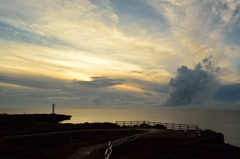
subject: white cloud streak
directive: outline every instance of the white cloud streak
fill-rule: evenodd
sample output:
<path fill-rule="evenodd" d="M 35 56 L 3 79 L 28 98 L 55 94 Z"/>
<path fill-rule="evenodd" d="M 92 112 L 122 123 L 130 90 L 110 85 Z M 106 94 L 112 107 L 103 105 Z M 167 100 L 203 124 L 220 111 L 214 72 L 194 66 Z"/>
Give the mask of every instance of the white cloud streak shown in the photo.
<path fill-rule="evenodd" d="M 212 54 L 214 58 L 212 62 L 216 65 L 221 67 L 222 75 L 219 82 L 226 83 L 240 83 L 238 62 L 240 61 L 239 52 L 240 48 L 235 41 L 240 39 L 229 39 L 230 35 L 236 33 L 240 34 L 240 14 L 239 12 L 240 2 L 236 0 L 208 0 L 200 1 L 178 0 L 154 0 L 134 2 L 139 5 L 132 7 L 128 7 L 133 9 L 132 14 L 126 15 L 118 12 L 114 6 L 115 1 L 104 0 L 93 3 L 88 0 L 74 0 L 70 1 L 56 0 L 29 1 L 27 0 L 20 1 L 14 0 L 8 1 L 0 0 L 1 4 L 0 9 L 0 26 L 7 32 L 0 34 L 0 65 L 1 71 L 6 72 L 10 74 L 23 75 L 27 74 L 51 77 L 69 81 L 74 79 L 88 83 L 92 81 L 91 77 L 106 77 L 110 79 L 124 79 L 125 83 L 120 86 L 113 86 L 110 88 L 104 88 L 106 92 L 115 89 L 126 93 L 133 92 L 137 92 L 131 98 L 146 98 L 151 100 L 159 95 L 161 99 L 167 96 L 163 86 L 167 84 L 170 78 L 176 74 L 176 70 L 184 64 L 191 68 L 202 59 Z M 105 99 L 97 93 L 89 92 L 88 96 L 94 93 L 93 97 L 99 97 L 103 103 Z M 145 16 L 132 15 L 135 13 L 139 13 L 148 9 Z M 66 97 L 66 99 L 75 99 L 75 97 Z M 156 86 L 161 88 L 152 88 Z"/>

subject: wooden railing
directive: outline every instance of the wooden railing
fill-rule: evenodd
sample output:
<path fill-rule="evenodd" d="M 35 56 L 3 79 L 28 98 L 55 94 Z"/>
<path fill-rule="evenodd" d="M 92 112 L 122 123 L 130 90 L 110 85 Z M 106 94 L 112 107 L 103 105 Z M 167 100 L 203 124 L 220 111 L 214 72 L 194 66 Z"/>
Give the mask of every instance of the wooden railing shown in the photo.
<path fill-rule="evenodd" d="M 146 121 L 116 121 L 116 124 L 122 126 L 140 126 L 141 124 L 145 124 L 149 126 L 164 125 L 166 129 L 175 130 L 193 131 L 197 133 L 200 137 L 202 130 L 196 125 L 182 124 L 170 123 L 154 122 Z M 153 136 L 158 135 L 160 134 L 152 133 L 140 133 L 138 134 L 122 138 L 117 140 L 111 141 L 109 143 L 107 148 L 105 152 L 105 159 L 109 159 L 110 156 L 112 152 L 112 147 L 120 145 L 128 141 L 132 141 L 135 140 L 140 137 L 145 136 L 149 136 L 147 135 Z M 177 133 L 181 133 L 183 132 L 179 132 Z"/>
<path fill-rule="evenodd" d="M 112 147 L 120 145 L 126 142 L 129 142 L 135 140 L 143 135 L 141 134 L 143 133 L 139 133 L 139 134 L 134 135 L 122 138 L 112 141 L 110 141 L 107 148 L 105 152 L 105 159 L 109 159 L 110 156 L 112 152 Z"/>
<path fill-rule="evenodd" d="M 201 136 L 201 129 L 196 125 L 183 124 L 169 123 L 156 122 L 144 121 L 116 121 L 116 124 L 122 126 L 141 126 L 139 125 L 144 124 L 150 126 L 162 125 L 166 127 L 166 129 L 175 130 L 183 130 L 187 131 L 192 130 L 197 132 L 199 136 L 200 134 Z"/>

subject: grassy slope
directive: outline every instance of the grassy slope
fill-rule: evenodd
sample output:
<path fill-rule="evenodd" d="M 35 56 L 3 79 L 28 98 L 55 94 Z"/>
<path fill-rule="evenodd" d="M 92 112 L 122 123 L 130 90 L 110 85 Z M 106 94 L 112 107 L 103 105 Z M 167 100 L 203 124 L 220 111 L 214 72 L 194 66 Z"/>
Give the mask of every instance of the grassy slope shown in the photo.
<path fill-rule="evenodd" d="M 159 158 L 160 156 L 164 158 L 187 159 L 197 158 L 200 159 L 205 159 L 209 158 L 220 159 L 224 158 L 225 159 L 231 158 L 232 159 L 236 159 L 240 158 L 240 148 L 225 144 L 225 143 L 214 140 L 210 138 L 202 137 L 192 138 L 185 136 L 172 137 L 162 136 L 164 137 L 152 138 L 154 137 L 141 138 L 131 142 L 123 144 L 124 145 L 114 147 L 112 152 L 111 158 L 118 159 L 131 159 L 136 158 L 140 159 L 153 158 Z M 99 149 L 94 152 L 95 153 L 104 154 L 103 150 Z M 94 159 L 93 157 L 89 159 Z"/>
<path fill-rule="evenodd" d="M 0 138 L 0 158 L 37 158 L 35 159 L 41 158 L 64 159 L 68 157 L 78 149 L 85 146 L 88 146 L 108 141 L 135 134 L 140 132 L 135 130 L 115 130 L 111 131 L 105 130 L 107 131 L 100 131 L 78 132 L 74 132 L 54 134 L 34 136 L 28 137 L 6 138 Z"/>

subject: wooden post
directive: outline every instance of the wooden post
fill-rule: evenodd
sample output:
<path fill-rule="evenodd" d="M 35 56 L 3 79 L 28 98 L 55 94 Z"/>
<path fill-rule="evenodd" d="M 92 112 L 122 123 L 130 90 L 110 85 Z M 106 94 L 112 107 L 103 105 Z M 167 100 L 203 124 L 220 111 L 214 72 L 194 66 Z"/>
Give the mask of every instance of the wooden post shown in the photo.
<path fill-rule="evenodd" d="M 166 122 L 166 129 L 168 129 L 167 124 Z"/>
<path fill-rule="evenodd" d="M 172 125 L 172 129 L 174 130 L 174 122 Z"/>

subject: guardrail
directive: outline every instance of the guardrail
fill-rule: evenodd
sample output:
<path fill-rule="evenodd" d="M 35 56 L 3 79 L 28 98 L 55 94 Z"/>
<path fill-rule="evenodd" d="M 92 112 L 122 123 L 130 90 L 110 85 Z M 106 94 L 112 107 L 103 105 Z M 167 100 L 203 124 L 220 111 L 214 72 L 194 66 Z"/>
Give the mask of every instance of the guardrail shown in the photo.
<path fill-rule="evenodd" d="M 203 131 L 196 125 L 183 124 L 169 123 L 155 122 L 145 121 L 116 121 L 116 124 L 122 126 L 131 126 L 131 127 L 143 125 L 148 126 L 154 126 L 161 125 L 165 126 L 166 129 L 173 130 L 183 130 L 187 131 L 191 130 L 196 131 L 197 134 L 200 135 L 201 135 L 201 131 Z"/>
<path fill-rule="evenodd" d="M 134 135 L 122 138 L 112 141 L 110 141 L 107 148 L 105 152 L 105 159 L 109 159 L 110 156 L 112 152 L 112 147 L 114 147 L 122 144 L 126 142 L 129 142 L 135 140 L 143 135 L 141 134 L 143 133 L 139 133 L 139 134 Z"/>
<path fill-rule="evenodd" d="M 116 121 L 116 124 L 122 126 L 130 126 L 132 127 L 137 126 L 141 126 L 143 123 L 145 127 L 146 126 L 151 126 L 164 125 L 166 129 L 175 130 L 181 130 L 190 131 L 196 132 L 200 137 L 202 130 L 196 125 L 183 124 L 167 123 L 158 122 L 142 121 Z M 117 140 L 111 141 L 110 141 L 107 148 L 105 152 L 105 159 L 109 159 L 110 156 L 112 152 L 112 147 L 120 145 L 128 141 L 132 141 L 137 139 L 138 138 L 143 136 L 143 133 L 140 133 L 138 134 L 126 137 Z M 151 135 L 149 136 L 153 135 L 153 136 L 157 134 L 153 133 L 145 133 L 144 136 Z M 159 135 L 158 133 L 157 135 Z"/>

